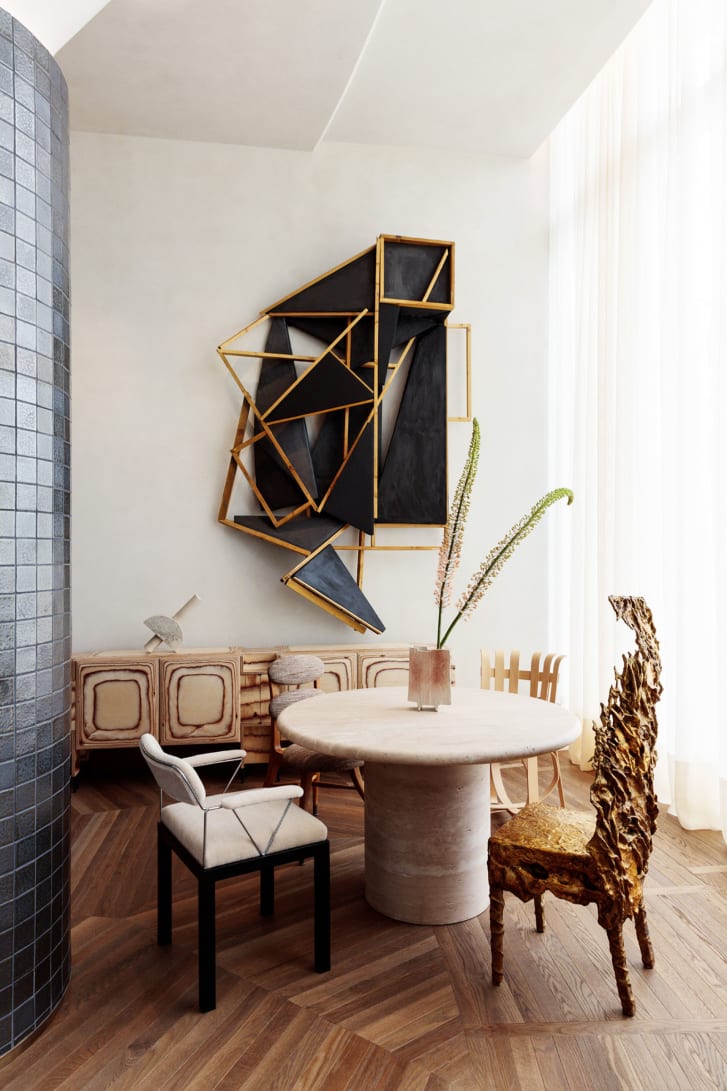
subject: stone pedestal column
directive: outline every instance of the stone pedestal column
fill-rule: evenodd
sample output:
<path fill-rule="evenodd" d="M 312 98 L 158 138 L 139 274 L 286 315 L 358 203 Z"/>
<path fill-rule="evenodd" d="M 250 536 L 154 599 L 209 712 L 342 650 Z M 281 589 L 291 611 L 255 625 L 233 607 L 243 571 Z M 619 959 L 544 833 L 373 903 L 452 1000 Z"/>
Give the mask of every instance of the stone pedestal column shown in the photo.
<path fill-rule="evenodd" d="M 69 299 L 67 90 L 60 69 L 44 47 L 10 15 L 0 9 L 0 1053 L 6 1052 L 40 1027 L 61 1001 L 69 979 L 70 603 Z"/>

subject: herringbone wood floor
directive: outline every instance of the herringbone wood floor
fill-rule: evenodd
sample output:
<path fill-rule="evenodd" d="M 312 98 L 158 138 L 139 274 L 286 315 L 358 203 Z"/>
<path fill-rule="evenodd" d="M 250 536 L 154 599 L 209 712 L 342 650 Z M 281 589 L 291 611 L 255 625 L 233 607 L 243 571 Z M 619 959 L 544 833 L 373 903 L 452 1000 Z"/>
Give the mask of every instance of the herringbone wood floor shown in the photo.
<path fill-rule="evenodd" d="M 333 968 L 328 975 L 311 972 L 310 867 L 291 866 L 279 874 L 275 919 L 259 918 L 255 877 L 233 880 L 218 889 L 218 1008 L 203 1016 L 196 1009 L 196 905 L 193 885 L 183 868 L 175 872 L 175 944 L 162 950 L 155 946 L 155 791 L 136 753 L 113 752 L 94 755 L 73 798 L 73 979 L 63 1005 L 38 1038 L 0 1066 L 0 1085 L 8 1091 L 47 1089 L 290 1089 L 440 1091 L 447 1089 L 636 1089 L 727 1088 L 727 850 L 718 833 L 685 833 L 669 815 L 662 814 L 648 884 L 648 911 L 657 964 L 653 971 L 642 970 L 632 927 L 627 924 L 627 950 L 638 1011 L 634 1020 L 621 1017 L 605 938 L 590 909 L 547 900 L 547 932 L 535 934 L 531 909 L 508 897 L 506 908 L 505 983 L 497 990 L 490 986 L 488 913 L 458 925 L 434 928 L 400 924 L 377 915 L 363 900 L 363 805 L 353 792 L 322 792 L 321 816 L 329 827 L 332 844 Z M 586 806 L 589 777 L 570 768 L 564 772 L 570 804 Z"/>

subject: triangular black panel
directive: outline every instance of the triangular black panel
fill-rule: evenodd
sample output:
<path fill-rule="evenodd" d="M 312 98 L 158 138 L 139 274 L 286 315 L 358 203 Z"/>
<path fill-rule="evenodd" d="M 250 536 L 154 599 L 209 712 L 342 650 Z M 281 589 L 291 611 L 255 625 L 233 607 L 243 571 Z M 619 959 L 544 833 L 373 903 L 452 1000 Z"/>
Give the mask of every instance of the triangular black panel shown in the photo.
<path fill-rule="evenodd" d="M 281 545 L 289 544 L 311 552 L 314 551 L 341 529 L 342 524 L 339 520 L 322 515 L 299 515 L 276 529 L 266 516 L 245 516 L 239 515 L 234 517 L 235 523 L 254 534 L 279 541 Z"/>
<path fill-rule="evenodd" d="M 309 313 L 319 311 L 360 311 L 366 308 L 373 310 L 375 284 L 376 252 L 374 248 L 324 276 L 313 284 L 277 303 L 268 313 L 287 312 Z"/>
<path fill-rule="evenodd" d="M 336 408 L 362 402 L 367 399 L 371 399 L 371 393 L 367 388 L 346 366 L 342 364 L 332 355 L 328 353 L 302 377 L 300 381 L 283 399 L 267 419 L 269 424 L 279 420 L 324 412 Z"/>
<path fill-rule="evenodd" d="M 305 497 L 296 482 L 291 476 L 284 460 L 269 439 L 263 438 L 254 445 L 255 483 L 271 509 L 299 504 Z M 317 497 L 318 492 L 305 420 L 296 420 L 274 429 L 276 440 L 313 498 Z M 294 362 L 289 360 L 262 359 L 255 400 L 259 410 L 263 413 L 296 381 L 297 374 Z M 271 323 L 264 351 L 293 354 L 285 319 L 273 318 Z M 254 425 L 254 435 L 262 430 L 256 418 Z"/>
<path fill-rule="evenodd" d="M 345 329 L 351 320 L 348 316 L 342 317 L 320 317 L 316 316 L 296 315 L 286 319 L 288 326 L 306 333 L 327 345 L 334 341 Z"/>
<path fill-rule="evenodd" d="M 441 325 L 419 338 L 411 365 L 385 464 L 379 478 L 377 522 L 444 525 L 447 519 L 446 442 L 446 329 Z"/>
<path fill-rule="evenodd" d="M 434 315 L 430 311 L 427 316 L 418 315 L 411 309 L 400 308 L 394 345 L 401 345 L 413 337 L 428 331 L 444 321 L 444 316 Z"/>
<path fill-rule="evenodd" d="M 336 517 L 362 531 L 370 535 L 374 533 L 374 489 L 373 446 L 374 428 L 372 419 L 360 437 L 325 504 L 325 512 Z M 350 430 L 349 434 L 354 437 L 358 434 Z"/>
<path fill-rule="evenodd" d="M 426 292 L 447 247 L 434 244 L 419 244 L 395 241 L 386 241 L 384 247 L 384 290 L 385 298 L 402 300 L 422 300 Z M 451 267 L 451 256 L 445 264 L 429 297 L 428 302 L 450 303 Z"/>
<path fill-rule="evenodd" d="M 287 582 L 300 584 L 324 599 L 333 603 L 353 619 L 361 622 L 368 628 L 376 633 L 384 632 L 384 624 L 375 612 L 341 559 L 332 547 L 328 546 L 299 569 Z"/>
<path fill-rule="evenodd" d="M 374 316 L 366 316 L 351 330 L 351 357 L 350 361 L 352 369 L 373 389 L 373 369 L 367 369 L 359 370 L 360 365 L 374 361 Z"/>
<path fill-rule="evenodd" d="M 388 365 L 393 346 L 395 342 L 399 308 L 395 305 L 381 304 L 379 308 L 378 351 L 378 379 L 379 393 L 383 388 L 386 382 Z"/>

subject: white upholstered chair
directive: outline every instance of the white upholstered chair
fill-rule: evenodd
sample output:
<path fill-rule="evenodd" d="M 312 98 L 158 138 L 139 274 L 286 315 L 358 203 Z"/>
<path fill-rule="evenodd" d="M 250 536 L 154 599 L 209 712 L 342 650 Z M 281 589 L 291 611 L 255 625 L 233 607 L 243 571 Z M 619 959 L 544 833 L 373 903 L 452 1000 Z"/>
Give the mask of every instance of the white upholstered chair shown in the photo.
<path fill-rule="evenodd" d="M 322 973 L 330 968 L 329 844 L 325 824 L 293 803 L 303 794 L 300 786 L 292 785 L 234 791 L 227 790 L 244 759 L 245 750 L 228 750 L 180 758 L 166 753 L 152 735 L 147 733 L 140 738 L 140 749 L 160 789 L 160 813 L 158 827 L 158 871 L 157 936 L 159 945 L 172 943 L 172 851 L 182 860 L 198 881 L 198 905 L 199 1010 L 209 1011 L 216 1007 L 215 916 L 215 884 L 219 880 L 254 871 L 260 871 L 260 912 L 267 917 L 274 913 L 274 867 L 312 857 L 314 862 L 314 969 Z M 237 765 L 223 793 L 209 796 L 196 769 L 233 759 Z M 165 803 L 165 795 L 176 802 Z"/>
<path fill-rule="evenodd" d="M 491 784 L 491 809 L 515 813 L 527 804 L 534 803 L 557 791 L 561 808 L 565 803 L 558 754 L 554 752 L 542 756 L 544 763 L 550 766 L 548 782 L 544 787 L 540 783 L 540 764 L 537 755 L 506 763 L 493 762 L 490 766 Z M 520 667 L 520 651 L 512 651 L 508 661 L 503 651 L 490 652 L 481 650 L 481 688 L 520 693 L 551 702 L 556 699 L 559 670 L 564 655 L 533 653 L 528 667 Z M 516 795 L 521 794 L 522 798 L 511 798 L 512 787 L 508 790 L 502 776 L 503 769 L 519 768 L 524 772 Z"/>
<path fill-rule="evenodd" d="M 279 657 L 271 663 L 268 669 L 269 678 L 278 691 L 270 702 L 271 726 L 271 742 L 265 786 L 274 785 L 281 772 L 290 773 L 297 777 L 303 790 L 301 807 L 317 815 L 319 786 L 354 788 L 364 799 L 364 787 L 361 769 L 363 762 L 353 758 L 325 755 L 300 745 L 287 742 L 281 735 L 277 720 L 281 712 L 294 703 L 314 697 L 317 692 L 315 686 L 325 670 L 324 662 L 315 655 L 287 655 Z M 340 774 L 349 779 L 349 784 L 332 781 L 321 782 L 321 774 Z"/>

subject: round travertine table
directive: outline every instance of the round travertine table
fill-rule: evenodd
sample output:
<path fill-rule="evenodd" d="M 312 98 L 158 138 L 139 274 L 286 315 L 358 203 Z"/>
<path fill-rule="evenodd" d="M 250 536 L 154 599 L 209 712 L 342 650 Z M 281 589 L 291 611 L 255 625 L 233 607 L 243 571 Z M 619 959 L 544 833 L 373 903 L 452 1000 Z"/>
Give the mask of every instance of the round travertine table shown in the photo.
<path fill-rule="evenodd" d="M 559 706 L 543 700 L 495 691 L 455 687 L 451 705 L 419 712 L 408 700 L 406 688 L 383 687 L 321 694 L 286 708 L 278 718 L 286 737 L 309 748 L 330 755 L 365 760 L 365 896 L 371 907 L 394 919 L 421 924 L 447 924 L 468 919 L 488 908 L 489 896 L 486 861 L 490 824 L 489 762 L 536 755 L 565 747 L 577 737 L 580 727 L 576 717 Z"/>

